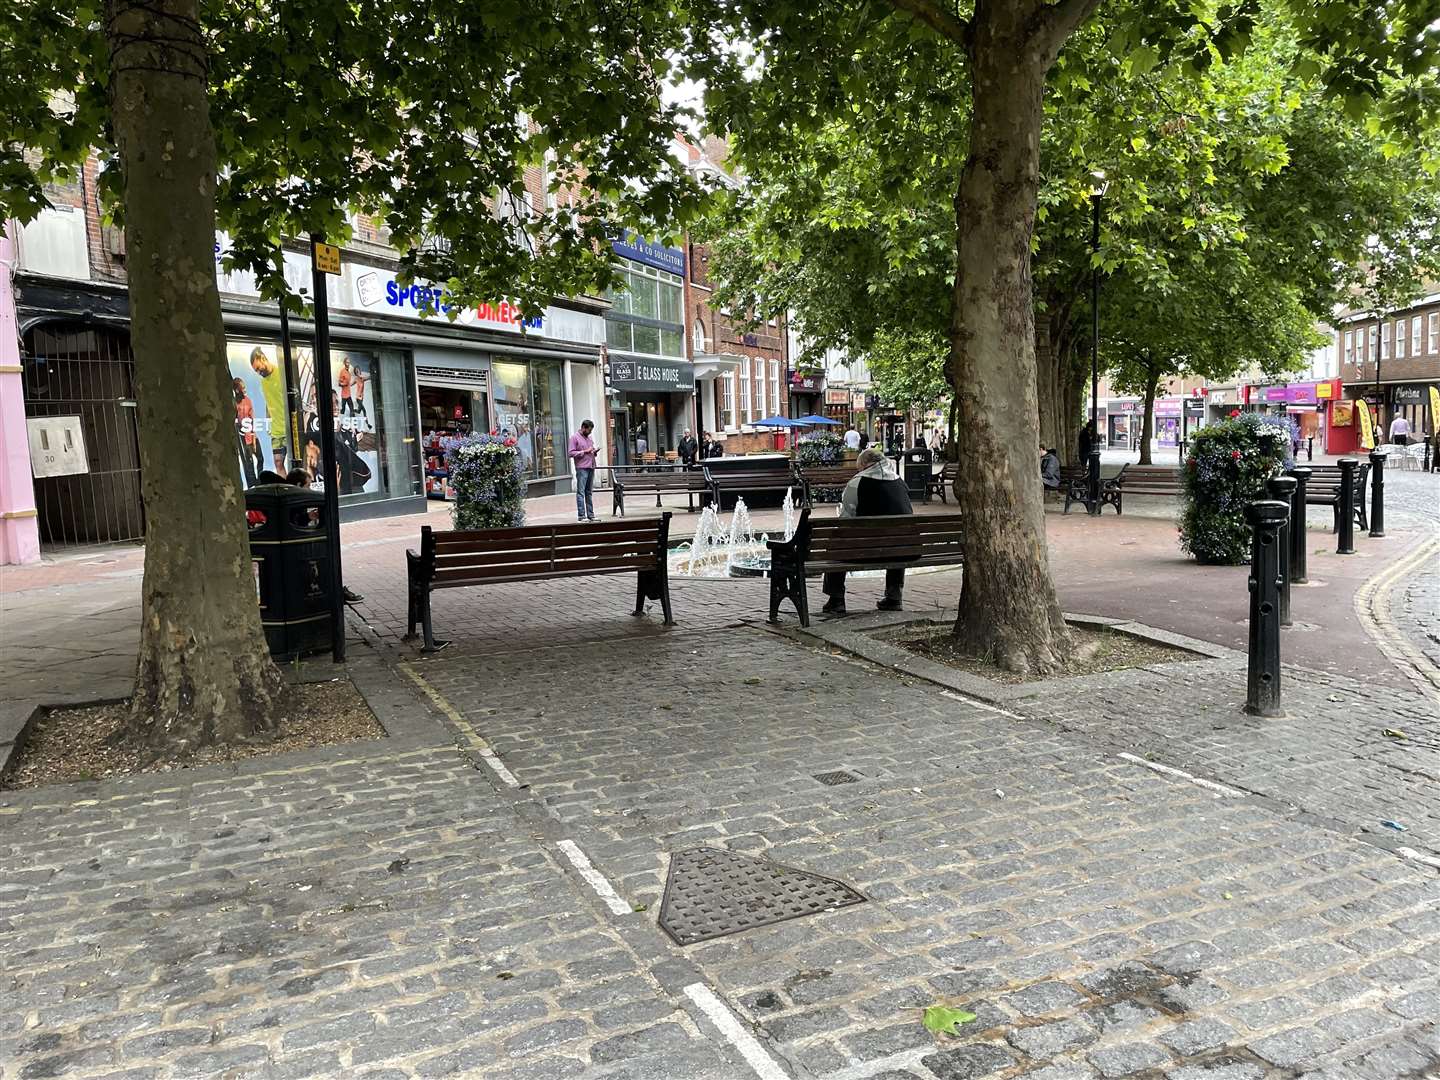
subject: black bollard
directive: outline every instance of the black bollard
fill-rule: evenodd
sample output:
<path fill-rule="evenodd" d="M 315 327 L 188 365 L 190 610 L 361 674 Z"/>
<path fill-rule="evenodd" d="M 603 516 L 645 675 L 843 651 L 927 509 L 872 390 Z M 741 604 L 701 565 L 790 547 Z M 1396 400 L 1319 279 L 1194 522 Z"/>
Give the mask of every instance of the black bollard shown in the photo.
<path fill-rule="evenodd" d="M 1354 554 L 1354 479 L 1358 461 L 1352 458 L 1342 458 L 1337 463 L 1340 473 L 1339 508 L 1338 513 L 1337 554 L 1344 555 Z"/>
<path fill-rule="evenodd" d="M 1307 439 L 1307 461 L 1313 461 L 1313 435 Z"/>
<path fill-rule="evenodd" d="M 1427 473 L 1431 472 L 1432 456 L 1432 442 L 1436 441 L 1440 436 L 1428 437 L 1424 439 L 1424 446 L 1422 472 Z"/>
<path fill-rule="evenodd" d="M 1290 538 L 1291 520 L 1288 516 L 1286 522 L 1278 529 L 1277 574 L 1279 582 L 1278 599 L 1281 626 L 1291 626 L 1290 603 L 1290 563 L 1291 543 Z M 1293 496 L 1297 483 L 1291 476 L 1272 477 L 1268 482 L 1268 494 L 1272 500 L 1283 502 L 1293 516 Z"/>
<path fill-rule="evenodd" d="M 1100 467 L 1101 455 L 1099 450 L 1092 450 L 1089 456 L 1088 465 L 1088 481 L 1089 513 L 1097 516 L 1101 510 L 1101 477 Z"/>
<path fill-rule="evenodd" d="M 1372 493 L 1369 537 L 1374 538 L 1381 538 L 1385 537 L 1383 508 L 1384 496 L 1384 469 L 1387 455 L 1373 450 L 1368 457 L 1371 464 L 1371 487 Z"/>
<path fill-rule="evenodd" d="M 1280 545 L 1278 532 L 1289 516 L 1289 506 L 1282 502 L 1266 500 L 1247 504 L 1244 515 L 1253 532 L 1250 583 L 1250 608 L 1246 714 L 1271 717 L 1282 715 L 1280 665 L 1280 628 L 1278 562 Z"/>
<path fill-rule="evenodd" d="M 1307 523 L 1306 498 L 1307 484 L 1314 471 L 1306 467 L 1295 467 L 1286 473 L 1297 482 L 1291 502 L 1291 515 L 1288 528 L 1290 541 L 1289 581 L 1293 584 L 1307 584 Z"/>

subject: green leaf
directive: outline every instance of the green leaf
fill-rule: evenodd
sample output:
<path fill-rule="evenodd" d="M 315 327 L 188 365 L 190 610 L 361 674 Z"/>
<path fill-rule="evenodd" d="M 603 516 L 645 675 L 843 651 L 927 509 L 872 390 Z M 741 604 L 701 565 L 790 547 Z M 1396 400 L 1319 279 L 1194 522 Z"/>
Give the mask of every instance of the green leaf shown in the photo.
<path fill-rule="evenodd" d="M 923 1021 L 924 1027 L 929 1031 L 942 1034 L 960 1034 L 955 1030 L 958 1025 L 974 1022 L 978 1018 L 974 1013 L 944 1006 L 931 1006 L 924 1009 Z"/>

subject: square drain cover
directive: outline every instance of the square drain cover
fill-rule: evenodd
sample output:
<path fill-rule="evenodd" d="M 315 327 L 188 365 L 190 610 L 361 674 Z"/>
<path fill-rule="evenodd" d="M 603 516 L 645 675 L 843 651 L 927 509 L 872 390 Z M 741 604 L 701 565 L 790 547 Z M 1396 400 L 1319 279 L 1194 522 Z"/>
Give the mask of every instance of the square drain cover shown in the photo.
<path fill-rule="evenodd" d="M 814 775 L 815 779 L 828 786 L 834 786 L 859 782 L 859 777 L 847 771 L 838 770 Z"/>
<path fill-rule="evenodd" d="M 672 853 L 658 924 L 682 946 L 796 918 L 863 903 L 866 897 L 840 881 L 766 860 L 706 846 Z"/>

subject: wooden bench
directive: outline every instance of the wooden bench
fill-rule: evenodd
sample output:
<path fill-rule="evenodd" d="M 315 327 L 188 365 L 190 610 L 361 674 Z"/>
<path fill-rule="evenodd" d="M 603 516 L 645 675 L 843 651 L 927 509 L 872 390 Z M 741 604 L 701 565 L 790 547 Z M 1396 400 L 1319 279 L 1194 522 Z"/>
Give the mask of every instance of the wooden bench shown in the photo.
<path fill-rule="evenodd" d="M 1311 472 L 1306 491 L 1306 505 L 1326 505 L 1332 508 L 1334 518 L 1332 532 L 1338 532 L 1340 516 L 1341 473 L 1338 464 L 1310 464 L 1305 465 Z M 1353 512 L 1357 524 L 1362 531 L 1368 530 L 1368 518 L 1366 494 L 1367 479 L 1371 467 L 1369 461 L 1361 461 L 1355 470 L 1352 488 L 1354 501 Z"/>
<path fill-rule="evenodd" d="M 814 519 L 808 509 L 803 511 L 791 541 L 769 541 L 771 561 L 769 622 L 777 622 L 781 601 L 788 599 L 794 605 L 802 626 L 809 626 L 808 600 L 805 579 L 828 572 L 957 565 L 964 562 L 963 518 L 961 514 L 880 516 Z"/>
<path fill-rule="evenodd" d="M 958 478 L 959 468 L 959 462 L 945 462 L 939 471 L 932 474 L 928 487 L 928 491 L 940 496 L 942 503 L 948 503 L 948 494 L 952 491 Z"/>
<path fill-rule="evenodd" d="M 804 483 L 809 497 L 812 501 L 823 502 L 838 502 L 846 486 L 857 474 L 856 465 L 807 466 L 798 468 L 798 472 Z"/>
<path fill-rule="evenodd" d="M 1062 465 L 1060 477 L 1061 481 L 1059 491 L 1064 491 L 1065 499 L 1063 513 L 1068 514 L 1073 503 L 1078 502 L 1088 507 L 1090 499 L 1088 464 Z M 1105 477 L 1102 472 L 1100 487 L 1100 511 L 1107 505 L 1112 505 L 1120 514 L 1120 477 L 1126 472 L 1123 465 L 1121 469 L 1115 476 Z"/>
<path fill-rule="evenodd" d="M 795 500 L 798 505 L 809 505 L 809 495 L 804 479 L 791 468 L 778 469 L 773 467 L 752 469 L 728 468 L 722 471 L 705 468 L 704 474 L 714 507 L 719 512 L 729 508 L 725 502 L 726 496 L 731 496 L 731 507 L 735 499 L 753 492 L 783 492 L 787 490 L 797 491 L 798 496 Z"/>
<path fill-rule="evenodd" d="M 623 573 L 637 573 L 635 616 L 643 615 L 645 599 L 661 601 L 665 626 L 673 625 L 669 590 L 667 552 L 671 513 L 665 512 L 658 520 L 533 526 L 467 531 L 438 531 L 422 526 L 420 552 L 408 551 L 408 638 L 413 638 L 417 621 L 423 625 L 424 652 L 432 652 L 448 643 L 437 643 L 433 635 L 430 596 L 434 590 L 521 581 Z"/>
<path fill-rule="evenodd" d="M 1123 500 L 1126 495 L 1136 495 L 1178 498 L 1182 492 L 1182 477 L 1178 467 L 1170 466 L 1140 465 L 1125 464 L 1113 481 L 1116 492 L 1114 502 L 1118 514 L 1123 512 Z"/>
<path fill-rule="evenodd" d="M 654 494 L 657 508 L 661 507 L 661 496 L 667 494 L 682 494 L 686 496 L 689 509 L 693 513 L 696 509 L 695 496 L 700 495 L 702 508 L 708 499 L 710 488 L 703 473 L 697 470 L 676 470 L 655 472 L 615 473 L 612 479 L 612 516 L 625 514 L 625 499 L 627 495 Z"/>

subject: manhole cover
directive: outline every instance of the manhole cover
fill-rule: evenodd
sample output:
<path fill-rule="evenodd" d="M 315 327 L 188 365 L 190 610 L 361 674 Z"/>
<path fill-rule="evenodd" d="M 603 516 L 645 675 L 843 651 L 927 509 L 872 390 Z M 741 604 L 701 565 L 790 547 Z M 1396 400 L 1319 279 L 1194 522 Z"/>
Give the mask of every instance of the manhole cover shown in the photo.
<path fill-rule="evenodd" d="M 844 883 L 815 873 L 788 867 L 770 860 L 702 846 L 673 853 L 659 915 L 659 925 L 682 946 L 796 918 L 833 910 L 864 902 L 864 896 Z"/>
<path fill-rule="evenodd" d="M 834 786 L 859 782 L 859 777 L 847 771 L 837 770 L 814 775 L 815 779 L 828 786 Z"/>

